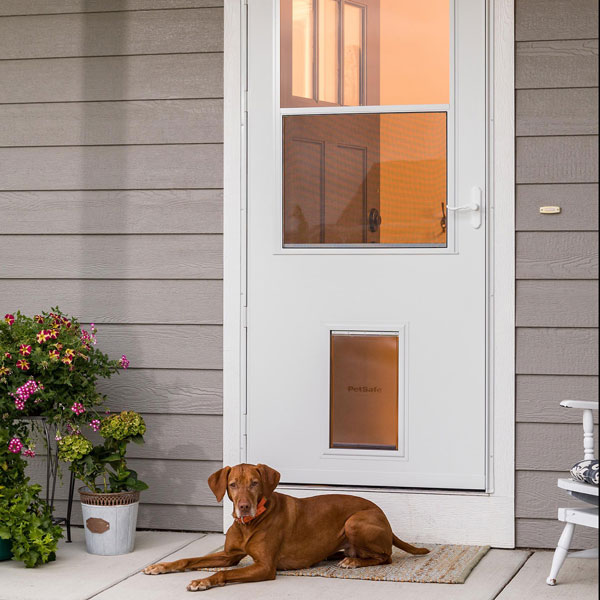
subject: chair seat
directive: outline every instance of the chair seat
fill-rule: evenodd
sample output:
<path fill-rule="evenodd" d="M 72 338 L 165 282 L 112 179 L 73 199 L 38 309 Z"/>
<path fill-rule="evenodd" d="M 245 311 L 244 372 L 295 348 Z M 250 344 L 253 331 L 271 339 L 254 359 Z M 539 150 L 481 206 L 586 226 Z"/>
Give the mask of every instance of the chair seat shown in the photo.
<path fill-rule="evenodd" d="M 558 519 L 559 521 L 571 523 L 584 526 L 598 528 L 598 508 L 590 508 L 586 509 L 578 508 L 558 508 Z"/>
<path fill-rule="evenodd" d="M 558 487 L 566 490 L 597 497 L 599 496 L 599 487 L 594 485 L 583 482 L 565 478 L 563 479 L 558 479 Z"/>

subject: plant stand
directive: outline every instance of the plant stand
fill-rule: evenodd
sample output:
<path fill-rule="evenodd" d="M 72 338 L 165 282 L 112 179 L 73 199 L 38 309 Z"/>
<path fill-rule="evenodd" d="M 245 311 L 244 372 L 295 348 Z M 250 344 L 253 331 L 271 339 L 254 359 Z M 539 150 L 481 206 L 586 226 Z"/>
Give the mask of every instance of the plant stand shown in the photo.
<path fill-rule="evenodd" d="M 55 439 L 56 433 L 56 427 L 53 423 L 49 423 L 45 417 L 26 417 L 21 420 L 40 425 L 45 439 L 47 452 L 46 457 L 46 494 L 45 501 L 52 510 L 54 508 L 54 504 L 56 485 L 56 481 L 58 473 L 58 446 Z M 75 479 L 74 475 L 70 470 L 69 488 L 67 508 L 67 512 L 65 517 L 53 517 L 53 524 L 64 524 L 67 531 L 67 542 L 71 543 L 71 518 L 74 493 Z"/>

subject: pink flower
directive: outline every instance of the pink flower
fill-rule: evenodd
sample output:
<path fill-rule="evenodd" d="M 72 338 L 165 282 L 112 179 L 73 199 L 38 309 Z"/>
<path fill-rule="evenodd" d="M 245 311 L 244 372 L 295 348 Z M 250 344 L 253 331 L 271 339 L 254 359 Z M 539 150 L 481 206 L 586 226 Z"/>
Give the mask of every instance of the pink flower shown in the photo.
<path fill-rule="evenodd" d="M 59 351 L 55 349 L 49 351 L 49 356 L 51 360 L 58 360 L 60 356 Z"/>
<path fill-rule="evenodd" d="M 11 357 L 13 356 L 9 353 L 7 352 L 6 351 L 4 356 L 9 359 L 13 358 Z"/>
<path fill-rule="evenodd" d="M 14 324 L 15 320 L 14 315 L 12 314 L 6 314 L 4 318 L 5 322 L 9 325 L 10 325 Z"/>
<path fill-rule="evenodd" d="M 19 349 L 19 353 L 23 356 L 27 356 L 31 354 L 33 348 L 29 345 L 23 344 L 21 344 Z"/>
<path fill-rule="evenodd" d="M 80 403 L 76 402 L 72 405 L 71 410 L 78 416 L 85 412 L 85 410 L 84 406 Z"/>
<path fill-rule="evenodd" d="M 41 330 L 37 335 L 37 340 L 39 344 L 45 343 L 49 338 L 50 340 L 50 334 L 51 332 L 47 330 Z"/>
<path fill-rule="evenodd" d="M 15 407 L 19 410 L 23 410 L 25 406 L 25 402 L 29 399 L 29 397 L 33 394 L 39 389 L 43 389 L 43 387 L 39 384 L 33 380 L 30 380 L 18 388 L 16 390 L 14 394 L 10 394 L 15 400 Z"/>
<path fill-rule="evenodd" d="M 127 359 L 126 355 L 122 355 L 122 356 L 119 362 L 120 362 L 120 364 L 123 369 L 127 369 L 129 367 L 130 363 L 131 362 Z"/>
<path fill-rule="evenodd" d="M 36 455 L 34 450 L 30 448 L 28 448 L 23 452 L 24 456 L 32 458 Z"/>
<path fill-rule="evenodd" d="M 44 317 L 41 315 L 35 315 L 34 318 L 35 322 L 39 323 L 40 324 L 44 323 Z"/>
<path fill-rule="evenodd" d="M 99 430 L 101 425 L 101 423 L 99 419 L 93 419 L 89 424 L 93 431 L 95 432 Z"/>
<path fill-rule="evenodd" d="M 28 370 L 30 365 L 28 361 L 23 359 L 21 359 L 16 362 L 17 369 L 18 368 L 24 371 Z"/>
<path fill-rule="evenodd" d="M 8 449 L 11 453 L 20 454 L 23 447 L 23 443 L 22 442 L 19 438 L 15 437 L 10 440 L 10 441 L 8 445 Z"/>

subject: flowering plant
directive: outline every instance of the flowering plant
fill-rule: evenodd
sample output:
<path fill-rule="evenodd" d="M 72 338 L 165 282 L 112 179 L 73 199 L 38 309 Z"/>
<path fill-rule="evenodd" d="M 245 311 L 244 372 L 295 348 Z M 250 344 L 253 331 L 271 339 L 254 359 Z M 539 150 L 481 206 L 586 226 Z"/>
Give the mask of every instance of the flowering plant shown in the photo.
<path fill-rule="evenodd" d="M 85 483 L 92 492 L 99 493 L 129 491 L 140 491 L 148 488 L 147 484 L 138 479 L 137 473 L 127 467 L 125 456 L 128 443 L 132 441 L 139 444 L 144 443 L 143 435 L 146 431 L 146 425 L 141 415 L 132 411 L 124 411 L 105 418 L 100 423 L 99 431 L 105 442 L 95 446 L 79 432 L 62 437 L 58 443 L 60 459 L 70 463 L 70 468 L 78 479 Z M 102 483 L 96 482 L 101 477 Z"/>
<path fill-rule="evenodd" d="M 66 316 L 56 307 L 30 318 L 20 313 L 8 314 L 0 321 L 0 415 L 4 423 L 11 423 L 19 417 L 43 416 L 66 432 L 77 431 L 85 424 L 97 431 L 100 422 L 95 408 L 104 401 L 104 396 L 95 391 L 98 378 L 107 378 L 119 370 L 128 368 L 129 362 L 124 354 L 119 360 L 113 360 L 96 348 L 96 329 L 93 323 L 88 330 L 84 329 L 76 318 Z M 19 424 L 13 424 L 11 432 L 14 436 L 12 446 L 12 452 L 20 452 L 24 446 Z"/>

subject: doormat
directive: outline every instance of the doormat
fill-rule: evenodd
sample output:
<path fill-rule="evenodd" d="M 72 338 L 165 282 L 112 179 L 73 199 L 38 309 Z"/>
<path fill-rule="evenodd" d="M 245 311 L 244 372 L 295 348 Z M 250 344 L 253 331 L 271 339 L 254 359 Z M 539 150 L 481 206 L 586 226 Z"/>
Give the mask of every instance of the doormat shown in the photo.
<path fill-rule="evenodd" d="M 288 576 L 303 576 L 402 582 L 425 583 L 438 583 L 463 584 L 472 570 L 489 550 L 490 546 L 443 545 L 416 544 L 431 551 L 426 555 L 410 555 L 394 547 L 391 564 L 348 569 L 337 567 L 338 561 L 324 561 L 310 568 L 294 570 L 278 571 L 277 575 Z M 218 568 L 205 568 L 204 571 L 216 571 L 247 566 L 253 563 L 251 557 L 245 557 L 236 567 Z"/>

